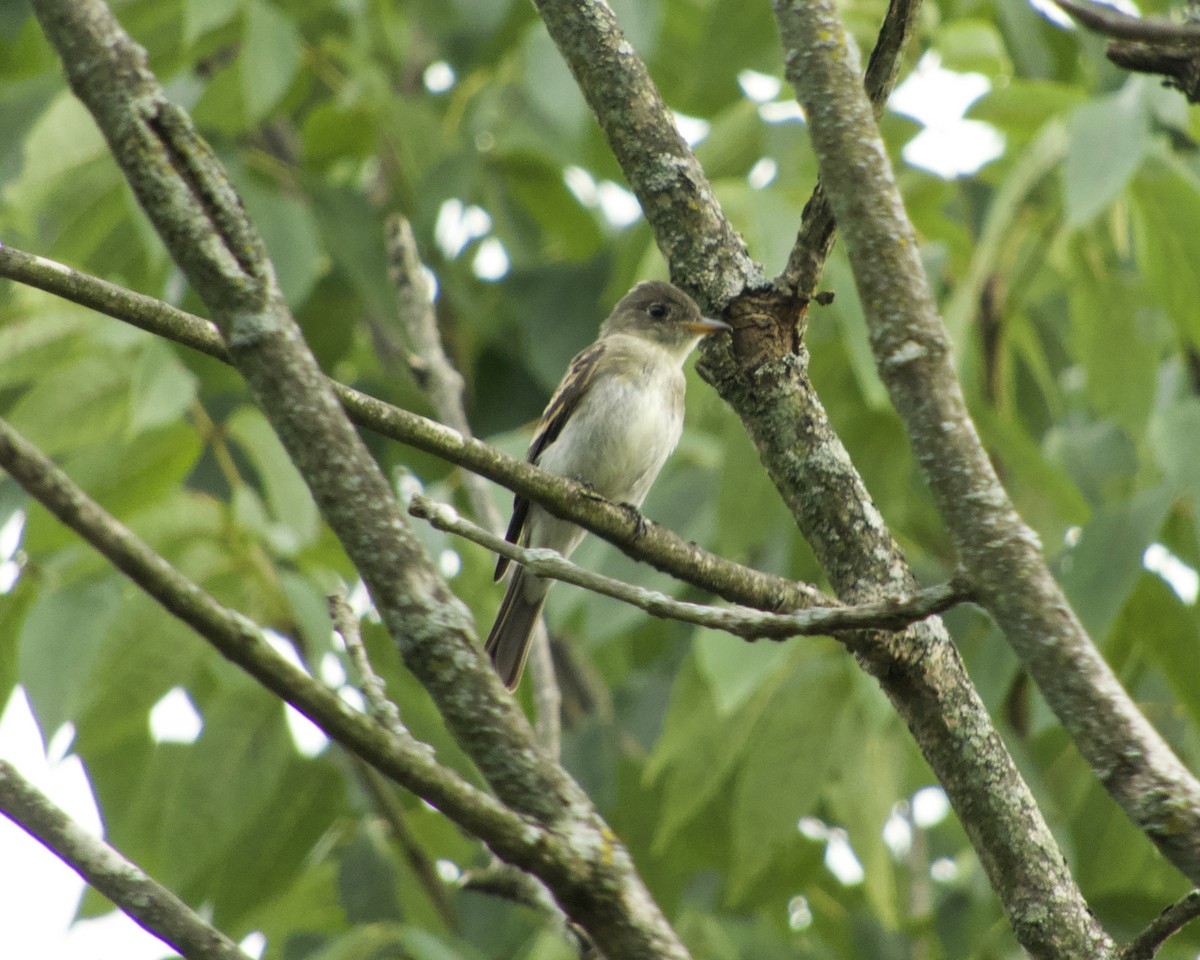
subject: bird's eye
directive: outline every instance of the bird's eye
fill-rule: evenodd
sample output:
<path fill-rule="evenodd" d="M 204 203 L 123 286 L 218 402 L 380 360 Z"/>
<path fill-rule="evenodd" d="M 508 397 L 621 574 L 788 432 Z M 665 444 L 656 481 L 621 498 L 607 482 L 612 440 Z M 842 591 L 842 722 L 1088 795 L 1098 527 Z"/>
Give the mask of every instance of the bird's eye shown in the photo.
<path fill-rule="evenodd" d="M 667 316 L 668 310 L 664 304 L 660 303 L 652 303 L 648 309 L 649 314 L 653 319 L 660 320 Z"/>

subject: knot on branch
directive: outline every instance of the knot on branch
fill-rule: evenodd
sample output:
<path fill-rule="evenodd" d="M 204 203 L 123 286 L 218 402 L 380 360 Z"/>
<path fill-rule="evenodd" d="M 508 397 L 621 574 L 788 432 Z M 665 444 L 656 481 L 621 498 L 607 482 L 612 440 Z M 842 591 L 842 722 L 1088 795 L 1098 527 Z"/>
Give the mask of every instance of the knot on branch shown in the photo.
<path fill-rule="evenodd" d="M 735 360 L 740 370 L 753 370 L 767 361 L 796 353 L 800 347 L 806 322 L 806 314 L 809 298 L 789 289 L 776 286 L 767 286 L 758 288 L 748 288 L 731 301 L 725 310 L 724 317 L 733 327 L 732 343 Z"/>

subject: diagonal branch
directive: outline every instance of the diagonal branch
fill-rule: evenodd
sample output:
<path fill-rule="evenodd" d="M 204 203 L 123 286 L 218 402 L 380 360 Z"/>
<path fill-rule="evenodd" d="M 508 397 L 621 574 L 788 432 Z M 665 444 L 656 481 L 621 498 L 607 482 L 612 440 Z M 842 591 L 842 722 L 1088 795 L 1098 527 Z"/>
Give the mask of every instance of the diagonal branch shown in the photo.
<path fill-rule="evenodd" d="M 1168 907 L 1141 933 L 1126 945 L 1120 952 L 1119 960 L 1151 960 L 1165 941 L 1171 936 L 1179 931 L 1187 924 L 1200 917 L 1200 890 L 1193 890 L 1178 901 Z"/>
<path fill-rule="evenodd" d="M 234 362 L 311 491 L 321 513 L 361 575 L 405 663 L 431 695 L 452 734 L 505 804 L 566 837 L 579 852 L 568 869 L 563 861 L 543 861 L 531 868 L 606 954 L 684 958 L 689 955 L 641 881 L 627 852 L 566 770 L 542 752 L 527 721 L 476 643 L 470 615 L 426 556 L 385 477 L 345 415 L 284 302 L 271 263 L 226 174 L 185 113 L 170 103 L 146 64 L 146 55 L 120 26 L 101 0 L 34 0 L 35 13 L 62 62 L 72 88 L 93 115 L 123 173 L 169 251 L 212 314 Z"/>
<path fill-rule="evenodd" d="M 1193 880 L 1200 879 L 1200 785 L 1133 704 L 1089 639 L 1047 567 L 1037 538 L 1017 515 L 976 434 L 954 372 L 944 325 L 937 313 L 920 260 L 919 245 L 909 222 L 869 105 L 862 92 L 839 15 L 829 1 L 779 2 L 775 5 L 787 53 L 788 75 L 808 113 L 813 144 L 847 248 L 867 319 L 878 370 L 906 427 L 939 509 L 982 604 L 996 620 L 1049 703 L 1109 792 L 1170 862 Z"/>
<path fill-rule="evenodd" d="M 1200 54 L 1200 23 L 1192 22 L 1178 23 L 1162 18 L 1144 18 L 1131 15 L 1106 4 L 1096 3 L 1089 0 L 1053 0 L 1056 4 L 1089 29 L 1112 39 L 1166 46 L 1185 46 L 1193 48 Z"/>
<path fill-rule="evenodd" d="M 682 601 L 580 567 L 553 550 L 529 548 L 513 544 L 464 519 L 452 507 L 419 496 L 413 498 L 408 511 L 438 529 L 459 535 L 525 566 L 539 576 L 555 579 L 622 601 L 658 617 L 716 629 L 750 640 L 761 639 L 785 640 L 791 637 L 829 635 L 849 630 L 899 629 L 970 599 L 962 585 L 952 581 L 906 596 L 850 607 L 841 606 L 815 607 L 792 613 L 774 613 L 742 607 L 723 608 Z"/>
<path fill-rule="evenodd" d="M 396 289 L 400 317 L 410 346 L 409 366 L 425 390 L 439 419 L 468 439 L 473 436 L 464 401 L 465 381 L 446 355 L 431 291 L 410 222 L 397 213 L 388 219 L 387 250 L 392 281 Z M 534 631 L 530 658 L 536 708 L 536 732 L 551 756 L 557 757 L 560 751 L 561 729 L 560 723 L 561 697 L 544 622 L 540 617 Z M 461 475 L 475 517 L 495 534 L 504 531 L 505 524 L 482 476 L 468 469 Z"/>
<path fill-rule="evenodd" d="M 617 155 L 628 182 L 635 187 L 661 248 L 689 266 L 672 265 L 672 274 L 708 308 L 738 307 L 724 316 L 734 325 L 733 350 L 710 344 L 702 346 L 699 370 L 741 417 L 768 472 L 843 601 L 858 602 L 913 590 L 912 575 L 807 378 L 807 353 L 786 328 L 798 319 L 802 304 L 787 291 L 768 290 L 739 243 L 725 244 L 725 228 L 708 233 L 686 231 L 670 213 L 679 203 L 711 204 L 713 209 L 692 215 L 707 223 L 725 219 L 709 195 L 667 180 L 661 189 L 676 191 L 675 204 L 642 196 L 636 184 L 654 183 L 655 161 L 634 151 Z M 940 620 L 932 619 L 897 633 L 862 632 L 846 638 L 850 649 L 881 686 L 907 725 L 946 792 L 1003 903 L 1020 942 L 1034 954 L 1047 946 L 1047 930 L 1082 929 L 1080 940 L 1102 957 L 1107 940 L 1090 919 L 1062 855 L 1031 794 L 999 736 Z M 604 86 L 611 83 L 639 106 L 661 102 L 643 67 L 632 57 L 614 57 L 610 52 L 628 42 L 597 27 L 613 28 L 610 14 L 592 12 L 599 3 L 539 0 L 538 6 L 556 43 L 572 68 L 610 143 L 625 142 L 652 127 L 658 141 L 672 136 L 671 118 L 663 109 L 626 111 L 607 96 Z M 591 69 L 589 61 L 602 63 L 605 69 Z"/>
<path fill-rule="evenodd" d="M 813 296 L 835 239 L 836 225 L 822 184 L 818 182 L 802 213 L 802 223 L 785 268 L 778 280 L 804 297 Z M 878 118 L 881 114 L 895 86 L 904 52 L 917 26 L 922 0 L 891 0 L 865 72 L 864 85 Z"/>
<path fill-rule="evenodd" d="M 436 807 L 468 831 L 503 848 L 508 842 L 529 831 L 540 834 L 527 819 L 515 813 L 434 760 L 431 749 L 398 725 L 386 726 L 347 707 L 334 691 L 316 681 L 275 652 L 263 638 L 259 627 L 221 604 L 189 580 L 82 491 L 48 458 L 0 419 L 0 466 L 37 501 L 74 531 L 171 614 L 183 622 L 268 689 L 310 718 L 332 739 Z M 521 859 L 516 848 L 501 854 Z"/>
<path fill-rule="evenodd" d="M 90 885 L 107 897 L 144 929 L 172 947 L 188 960 L 251 960 L 226 935 L 206 922 L 175 894 L 155 881 L 104 841 L 85 830 L 19 774 L 9 763 L 0 759 L 0 812 L 74 870 Z"/>

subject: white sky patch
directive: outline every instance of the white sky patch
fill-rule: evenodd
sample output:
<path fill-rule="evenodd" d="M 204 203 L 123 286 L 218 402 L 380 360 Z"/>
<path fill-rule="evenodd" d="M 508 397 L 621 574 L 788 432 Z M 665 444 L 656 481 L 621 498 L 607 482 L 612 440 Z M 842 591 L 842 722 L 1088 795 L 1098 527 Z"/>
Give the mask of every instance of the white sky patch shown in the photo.
<path fill-rule="evenodd" d="M 606 180 L 601 182 L 597 188 L 600 209 L 606 220 L 615 227 L 625 227 L 635 222 L 641 215 L 641 208 L 636 198 L 631 192 L 615 182 Z"/>
<path fill-rule="evenodd" d="M 1190 606 L 1195 605 L 1200 594 L 1200 573 L 1177 556 L 1162 544 L 1152 543 L 1144 552 L 1142 560 L 1143 566 L 1146 570 L 1159 576 L 1176 594 L 1182 602 Z"/>
<path fill-rule="evenodd" d="M 375 609 L 364 581 L 359 578 L 347 595 L 347 601 L 352 611 L 359 620 L 367 619 L 375 623 L 379 623 L 379 616 Z"/>
<path fill-rule="evenodd" d="M 176 686 L 169 690 L 152 708 L 149 715 L 149 724 L 152 737 L 156 743 L 175 743 L 192 744 L 197 740 L 203 729 L 203 719 L 188 694 L 182 687 Z"/>
<path fill-rule="evenodd" d="M 462 557 L 457 551 L 447 548 L 442 550 L 438 557 L 438 567 L 439 571 L 447 580 L 452 579 L 462 570 Z"/>
<path fill-rule="evenodd" d="M 802 931 L 807 929 L 812 925 L 814 918 L 807 897 L 798 894 L 790 898 L 787 906 L 788 922 L 789 928 L 794 931 Z"/>
<path fill-rule="evenodd" d="M 811 840 L 818 841 L 823 841 L 827 839 L 829 835 L 829 827 L 817 817 L 806 816 L 799 819 L 797 823 L 797 829 L 802 835 Z"/>
<path fill-rule="evenodd" d="M 1076 30 L 1076 25 L 1070 17 L 1051 0 L 1029 0 L 1030 6 L 1045 18 L 1060 28 L 1071 30 Z M 1137 5 L 1127 0 L 1096 0 L 1102 5 L 1107 6 L 1132 16 L 1140 16 L 1141 12 Z"/>
<path fill-rule="evenodd" d="M 359 713 L 367 714 L 367 707 L 365 698 L 361 691 L 355 687 L 348 685 L 344 685 L 338 689 L 339 698 Z"/>
<path fill-rule="evenodd" d="M 930 876 L 935 882 L 942 883 L 950 883 L 957 879 L 959 875 L 959 870 L 958 866 L 953 859 L 946 857 L 942 857 L 935 860 L 930 867 Z"/>
<path fill-rule="evenodd" d="M 162 942 L 144 931 L 119 910 L 93 919 L 72 923 L 84 884 L 77 874 L 7 819 L 0 817 L 0 903 L 4 903 L 3 952 L 5 957 L 71 958 L 119 957 L 123 960 L 159 960 L 167 951 Z M 0 718 L 0 754 L 83 828 L 96 835 L 102 834 L 100 819 L 83 766 L 76 756 L 59 763 L 48 759 L 24 689 L 17 686 Z"/>
<path fill-rule="evenodd" d="M 1052 23 L 1061 28 L 1071 30 L 1075 30 L 1075 24 L 1065 12 L 1050 0 L 1028 0 L 1030 6 L 1037 12 Z"/>
<path fill-rule="evenodd" d="M 307 758 L 313 758 L 319 755 L 328 745 L 329 739 L 313 722 L 290 705 L 285 705 L 285 720 L 294 745 L 298 753 Z"/>
<path fill-rule="evenodd" d="M 865 871 L 850 844 L 846 832 L 840 828 L 836 828 L 831 831 L 827 842 L 824 860 L 825 865 L 840 883 L 846 886 L 855 886 L 862 883 L 865 877 Z"/>
<path fill-rule="evenodd" d="M 773 101 L 779 94 L 782 88 L 782 81 L 774 76 L 747 69 L 740 72 L 737 76 L 738 84 L 746 98 L 757 104 L 764 104 Z"/>
<path fill-rule="evenodd" d="M 895 804 L 882 830 L 882 839 L 894 857 L 898 860 L 904 859 L 911 850 L 912 842 L 912 829 L 908 814 L 908 804 L 902 801 Z"/>
<path fill-rule="evenodd" d="M 480 245 L 472 264 L 473 271 L 479 279 L 490 282 L 498 281 L 508 274 L 510 267 L 510 260 L 506 250 L 501 241 L 496 237 L 492 236 L 484 239 Z"/>
<path fill-rule="evenodd" d="M 589 209 L 597 209 L 610 225 L 619 228 L 629 226 L 641 216 L 641 209 L 635 196 L 621 185 L 609 180 L 597 182 L 590 172 L 574 165 L 563 168 L 563 179 L 565 184 L 581 205 Z"/>
<path fill-rule="evenodd" d="M 21 568 L 17 556 L 24 530 L 26 515 L 23 510 L 15 510 L 0 527 L 0 594 L 10 593 L 20 578 Z"/>
<path fill-rule="evenodd" d="M 436 872 L 443 883 L 450 884 L 458 883 L 462 876 L 462 870 L 454 861 L 444 858 L 438 858 L 435 863 Z"/>
<path fill-rule="evenodd" d="M 782 100 L 763 104 L 757 109 L 761 120 L 769 124 L 778 124 L 797 121 L 805 122 L 805 114 L 799 103 L 794 100 Z"/>
<path fill-rule="evenodd" d="M 332 651 L 326 651 L 321 658 L 319 668 L 320 677 L 323 682 L 331 687 L 338 688 L 345 684 L 347 680 L 346 670 L 341 660 Z"/>
<path fill-rule="evenodd" d="M 259 931 L 253 931 L 242 939 L 238 945 L 242 952 L 246 954 L 254 960 L 258 960 L 263 956 L 267 942 L 265 935 Z"/>
<path fill-rule="evenodd" d="M 930 786 L 919 789 L 912 797 L 912 817 L 914 824 L 924 829 L 928 829 L 942 822 L 950 814 L 950 807 L 947 795 L 940 786 Z"/>
<path fill-rule="evenodd" d="M 689 146 L 693 148 L 703 141 L 710 131 L 711 125 L 708 121 L 672 111 L 677 129 Z"/>
<path fill-rule="evenodd" d="M 923 124 L 925 129 L 904 147 L 903 156 L 908 163 L 948 179 L 973 173 L 1003 153 L 1005 144 L 1002 135 L 990 125 L 979 121 L 962 119 L 969 106 L 990 90 L 990 81 L 979 73 L 960 73 L 944 69 L 937 51 L 929 51 L 921 59 L 916 68 L 895 91 L 889 102 L 890 108 Z"/>
<path fill-rule="evenodd" d="M 778 165 L 774 158 L 768 157 L 762 157 L 756 162 L 747 175 L 747 182 L 752 189 L 759 190 L 764 188 L 773 182 L 778 172 Z"/>
<path fill-rule="evenodd" d="M 598 186 L 596 181 L 588 171 L 578 166 L 570 165 L 563 169 L 563 181 L 570 191 L 583 206 L 590 208 L 595 207 L 598 203 Z"/>
<path fill-rule="evenodd" d="M 308 670 L 302 662 L 291 640 L 275 631 L 265 627 L 262 631 L 263 638 L 272 648 L 278 654 L 291 664 L 307 674 Z"/>
<path fill-rule="evenodd" d="M 486 211 L 475 205 L 465 205 L 459 198 L 451 198 L 441 203 L 435 227 L 435 240 L 442 252 L 450 259 L 456 258 L 471 241 L 487 235 L 492 228 L 492 220 Z"/>
<path fill-rule="evenodd" d="M 49 763 L 57 765 L 68 758 L 76 735 L 76 729 L 73 723 L 67 722 L 60 726 L 51 738 L 45 749 L 45 758 Z M 1 750 L 0 755 L 4 755 Z"/>
<path fill-rule="evenodd" d="M 433 94 L 442 94 L 452 89 L 456 81 L 456 75 L 454 70 L 447 62 L 439 60 L 432 63 L 427 67 L 423 75 L 423 83 L 427 91 Z"/>

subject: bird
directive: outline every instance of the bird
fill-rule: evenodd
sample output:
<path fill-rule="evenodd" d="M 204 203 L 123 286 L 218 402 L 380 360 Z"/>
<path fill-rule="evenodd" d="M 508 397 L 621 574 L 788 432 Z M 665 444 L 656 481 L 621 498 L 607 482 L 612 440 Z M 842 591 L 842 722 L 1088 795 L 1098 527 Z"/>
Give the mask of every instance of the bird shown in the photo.
<path fill-rule="evenodd" d="M 659 280 L 636 284 L 601 324 L 598 339 L 575 356 L 541 417 L 525 459 L 550 473 L 574 479 L 609 501 L 638 509 L 682 433 L 685 390 L 684 361 L 703 337 L 733 329 L 727 323 L 705 317 L 691 297 L 673 285 Z M 484 646 L 507 689 L 516 690 L 528 655 L 532 634 L 545 603 L 551 582 L 516 566 Z M 553 549 L 567 558 L 587 533 L 517 494 L 505 539 L 529 547 Z M 499 557 L 494 578 L 500 581 L 509 566 L 508 558 Z"/>

